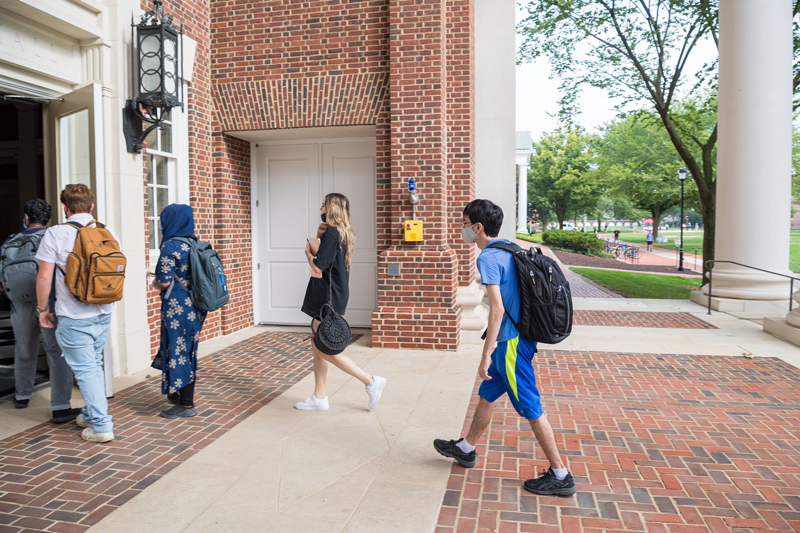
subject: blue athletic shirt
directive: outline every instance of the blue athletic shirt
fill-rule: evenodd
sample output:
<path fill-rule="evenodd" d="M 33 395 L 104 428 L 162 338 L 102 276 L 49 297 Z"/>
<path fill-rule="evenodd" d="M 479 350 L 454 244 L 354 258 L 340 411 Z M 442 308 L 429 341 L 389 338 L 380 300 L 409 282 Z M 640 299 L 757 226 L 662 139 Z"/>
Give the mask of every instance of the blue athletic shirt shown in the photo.
<path fill-rule="evenodd" d="M 519 308 L 520 302 L 518 284 L 514 260 L 512 254 L 502 249 L 489 248 L 488 245 L 494 242 L 501 242 L 510 243 L 509 239 L 491 239 L 484 250 L 482 250 L 477 259 L 477 267 L 481 277 L 482 285 L 499 285 L 504 308 L 518 321 L 519 316 Z M 514 325 L 505 313 L 496 341 L 501 342 L 511 340 L 519 335 Z"/>

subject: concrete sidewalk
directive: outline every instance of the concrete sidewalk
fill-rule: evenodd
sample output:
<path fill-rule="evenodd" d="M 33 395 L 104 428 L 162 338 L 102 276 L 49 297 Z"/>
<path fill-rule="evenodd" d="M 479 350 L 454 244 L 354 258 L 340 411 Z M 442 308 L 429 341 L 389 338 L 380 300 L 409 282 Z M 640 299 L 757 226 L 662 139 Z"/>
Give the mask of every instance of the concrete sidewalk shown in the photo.
<path fill-rule="evenodd" d="M 725 391 L 754 391 L 754 375 L 765 385 L 760 395 L 777 395 L 758 409 L 773 409 L 756 423 L 771 421 L 776 443 L 800 439 L 800 349 L 767 334 L 751 322 L 719 312 L 707 317 L 703 308 L 688 301 L 629 300 L 616 298 L 575 298 L 576 324 L 570 338 L 556 346 L 542 346 L 536 361 L 544 402 L 580 491 L 572 498 L 534 497 L 520 488 L 522 478 L 533 477 L 544 464 L 526 424 L 500 399 L 475 469 L 467 470 L 438 455 L 431 446 L 433 438 L 457 438 L 470 423 L 481 346 L 464 344 L 456 353 L 373 349 L 367 331 L 346 352 L 369 372 L 389 378 L 384 395 L 375 411 L 369 411 L 363 385 L 332 367 L 329 373 L 329 412 L 299 412 L 292 407 L 314 388 L 305 331 L 256 328 L 202 345 L 201 380 L 198 385 L 198 418 L 167 421 L 154 416 L 163 405 L 157 377 L 127 376 L 131 386 L 112 400 L 119 440 L 103 446 L 80 442 L 76 427 L 37 425 L 10 435 L 0 443 L 0 531 L 199 531 L 381 531 L 471 531 L 690 530 L 732 531 L 738 526 L 800 528 L 800 449 L 756 443 L 782 462 L 764 470 L 761 453 L 698 434 L 663 440 L 667 436 L 713 425 L 742 428 L 739 438 L 764 432 L 739 417 L 735 422 L 705 418 L 743 409 L 740 399 L 724 402 Z M 681 455 L 680 442 L 692 443 L 692 452 L 725 461 L 716 471 L 711 464 L 665 462 L 669 454 Z M 705 406 L 681 429 L 663 425 L 681 410 Z M 659 384 L 686 388 L 683 405 L 665 398 Z M 724 485 L 740 473 L 751 485 Z M 8 402 L 0 407 L 0 417 L 14 411 Z M 781 478 L 773 480 L 770 468 L 780 468 Z M 652 436 L 654 448 L 640 448 Z M 758 492 L 765 482 L 776 490 Z M 619 380 L 620 388 L 602 392 Z M 631 403 L 618 403 L 632 393 Z"/>

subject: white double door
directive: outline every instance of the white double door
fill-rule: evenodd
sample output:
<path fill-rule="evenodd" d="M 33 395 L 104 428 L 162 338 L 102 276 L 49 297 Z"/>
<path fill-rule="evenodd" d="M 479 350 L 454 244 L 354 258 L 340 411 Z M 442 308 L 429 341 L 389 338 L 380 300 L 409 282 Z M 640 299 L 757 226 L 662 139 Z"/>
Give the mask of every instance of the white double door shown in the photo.
<path fill-rule="evenodd" d="M 374 140 L 341 142 L 304 142 L 300 144 L 261 144 L 254 147 L 256 212 L 253 233 L 257 249 L 257 285 L 255 306 L 259 323 L 308 325 L 311 319 L 300 311 L 311 271 L 304 255 L 306 239 L 315 236 L 320 220 L 319 208 L 326 194 L 336 192 L 346 195 L 351 204 L 351 224 L 357 238 L 350 268 L 350 297 L 345 317 L 352 326 L 369 327 L 372 313 L 377 304 L 376 187 L 375 161 L 376 147 Z"/>

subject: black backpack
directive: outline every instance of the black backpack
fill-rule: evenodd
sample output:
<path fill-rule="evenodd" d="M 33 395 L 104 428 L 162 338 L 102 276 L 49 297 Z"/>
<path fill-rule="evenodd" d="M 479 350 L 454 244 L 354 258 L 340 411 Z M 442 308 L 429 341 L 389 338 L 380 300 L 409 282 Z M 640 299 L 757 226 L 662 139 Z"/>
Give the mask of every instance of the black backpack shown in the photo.
<path fill-rule="evenodd" d="M 527 251 L 514 243 L 492 242 L 487 247 L 502 249 L 513 253 L 520 293 L 520 319 L 517 323 L 505 309 L 506 313 L 522 337 L 529 340 L 549 344 L 557 344 L 570 335 L 572 327 L 573 309 L 571 292 L 569 284 L 556 261 L 544 255 L 539 247 L 532 247 Z"/>

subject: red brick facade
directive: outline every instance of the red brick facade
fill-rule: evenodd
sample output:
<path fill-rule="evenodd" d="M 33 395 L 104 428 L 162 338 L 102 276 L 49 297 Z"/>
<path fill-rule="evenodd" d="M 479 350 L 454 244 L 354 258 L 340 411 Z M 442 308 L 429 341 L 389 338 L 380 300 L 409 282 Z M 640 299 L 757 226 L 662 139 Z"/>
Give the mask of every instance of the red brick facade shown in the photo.
<path fill-rule="evenodd" d="M 212 3 L 199 1 L 165 2 L 165 10 L 183 22 L 185 33 L 198 43 L 189 101 L 191 203 L 195 210 L 198 236 L 211 241 L 225 261 L 232 296 L 230 304 L 209 316 L 204 329 L 204 338 L 230 333 L 253 323 L 253 277 L 250 172 L 250 144 L 228 136 L 224 132 L 332 126 L 376 125 L 378 304 L 372 320 L 374 346 L 453 350 L 459 343 L 461 310 L 456 303 L 456 288 L 474 280 L 474 248 L 460 243 L 460 210 L 474 195 L 474 75 L 473 0 L 389 0 L 284 2 L 232 0 Z M 407 243 L 402 240 L 402 221 L 412 217 L 407 198 L 407 181 L 415 176 L 421 199 L 416 215 L 426 224 L 423 243 Z M 152 292 L 149 309 L 154 348 L 159 320 L 158 305 Z M 388 275 L 389 264 L 399 265 L 399 275 Z"/>

